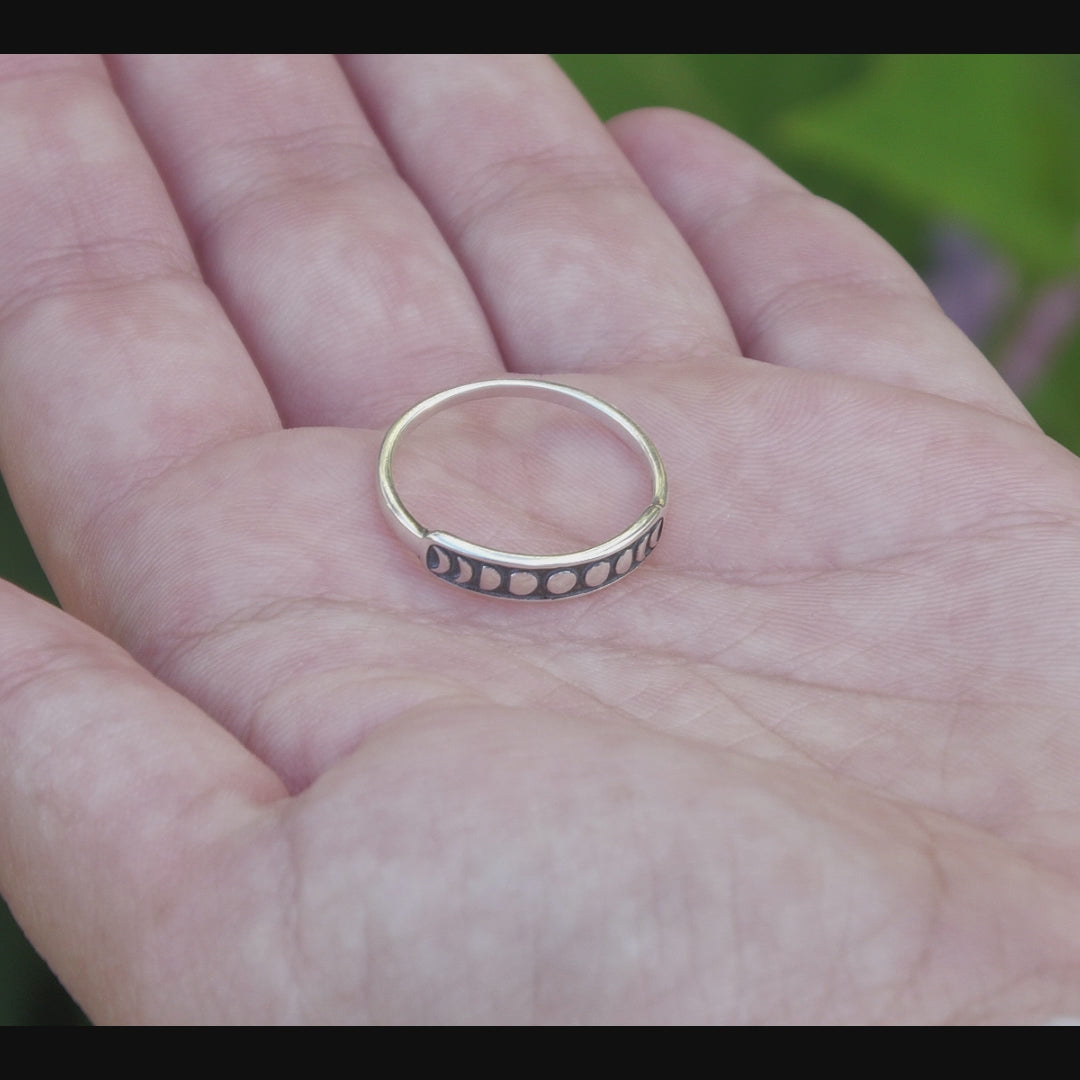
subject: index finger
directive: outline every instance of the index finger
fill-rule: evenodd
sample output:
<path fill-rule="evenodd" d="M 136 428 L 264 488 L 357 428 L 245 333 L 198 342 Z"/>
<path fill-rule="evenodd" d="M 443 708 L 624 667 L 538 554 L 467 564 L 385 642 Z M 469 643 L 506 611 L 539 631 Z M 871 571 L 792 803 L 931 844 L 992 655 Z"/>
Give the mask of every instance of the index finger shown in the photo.
<path fill-rule="evenodd" d="M 95 57 L 15 57 L 0 59 L 0 463 L 21 518 L 61 601 L 78 606 L 93 589 L 85 579 L 87 527 L 107 524 L 128 493 L 174 466 L 224 442 L 281 427 L 267 389 L 200 272 L 161 180 L 112 89 L 101 60 Z"/>

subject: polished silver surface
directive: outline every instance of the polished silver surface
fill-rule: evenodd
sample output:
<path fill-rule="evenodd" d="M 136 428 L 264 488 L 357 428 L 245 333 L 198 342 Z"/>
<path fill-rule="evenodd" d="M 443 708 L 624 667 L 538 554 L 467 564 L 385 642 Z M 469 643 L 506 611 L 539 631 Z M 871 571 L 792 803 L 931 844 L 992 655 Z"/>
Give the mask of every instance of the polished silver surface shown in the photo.
<path fill-rule="evenodd" d="M 629 417 L 602 399 L 565 385 L 532 379 L 495 379 L 463 385 L 435 394 L 410 409 L 389 429 L 383 441 L 377 472 L 384 513 L 395 532 L 417 555 L 431 573 L 447 583 L 478 594 L 517 600 L 554 600 L 589 594 L 619 581 L 636 568 L 651 553 L 660 539 L 667 500 L 667 481 L 663 464 L 652 441 Z M 611 540 L 581 551 L 547 555 L 525 555 L 490 548 L 421 524 L 403 504 L 393 481 L 393 456 L 404 435 L 414 426 L 438 412 L 464 401 L 501 396 L 540 398 L 578 410 L 603 423 L 632 448 L 641 452 L 652 475 L 654 499 L 635 521 Z"/>

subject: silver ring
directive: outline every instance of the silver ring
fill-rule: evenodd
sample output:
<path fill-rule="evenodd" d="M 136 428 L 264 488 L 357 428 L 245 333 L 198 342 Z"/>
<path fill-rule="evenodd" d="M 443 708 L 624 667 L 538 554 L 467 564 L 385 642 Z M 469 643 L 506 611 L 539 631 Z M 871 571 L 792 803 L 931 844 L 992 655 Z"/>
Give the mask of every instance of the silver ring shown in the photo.
<path fill-rule="evenodd" d="M 389 429 L 382 443 L 378 469 L 379 486 L 384 512 L 392 528 L 434 576 L 455 586 L 479 594 L 518 600 L 554 600 L 589 594 L 625 578 L 650 554 L 660 539 L 667 496 L 666 473 L 659 454 L 648 436 L 624 413 L 599 398 L 569 386 L 534 379 L 496 379 L 463 385 L 435 394 L 411 408 Z M 653 479 L 653 500 L 635 521 L 611 540 L 584 550 L 553 555 L 525 555 L 490 548 L 421 524 L 405 507 L 394 485 L 392 469 L 394 452 L 405 433 L 426 418 L 461 401 L 509 395 L 543 399 L 573 408 L 597 419 L 645 457 Z"/>

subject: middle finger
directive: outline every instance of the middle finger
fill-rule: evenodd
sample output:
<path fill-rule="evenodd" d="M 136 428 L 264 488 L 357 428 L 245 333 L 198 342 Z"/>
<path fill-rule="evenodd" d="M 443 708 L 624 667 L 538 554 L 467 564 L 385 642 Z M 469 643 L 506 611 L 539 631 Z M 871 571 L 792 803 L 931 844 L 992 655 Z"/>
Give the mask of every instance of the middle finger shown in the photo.
<path fill-rule="evenodd" d="M 704 359 L 739 351 L 717 295 L 693 253 L 593 111 L 553 61 L 545 57 L 370 56 L 343 61 L 364 107 L 403 175 L 422 198 L 465 269 L 495 331 L 507 367 L 518 372 L 613 371 L 627 364 Z"/>
<path fill-rule="evenodd" d="M 337 63 L 330 57 L 213 56 L 115 56 L 109 66 L 118 91 L 167 183 L 203 270 L 252 354 L 287 425 L 382 426 L 421 397 L 454 384 L 503 373 L 493 339 L 469 283 L 422 204 L 397 173 L 361 111 Z"/>

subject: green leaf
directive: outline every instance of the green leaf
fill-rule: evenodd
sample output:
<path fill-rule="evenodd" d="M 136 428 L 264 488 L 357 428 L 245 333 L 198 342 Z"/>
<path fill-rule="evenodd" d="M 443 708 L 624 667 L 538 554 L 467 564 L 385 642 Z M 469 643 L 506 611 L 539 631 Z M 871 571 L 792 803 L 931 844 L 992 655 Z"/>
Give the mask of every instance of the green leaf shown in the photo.
<path fill-rule="evenodd" d="M 877 58 L 865 75 L 839 94 L 791 112 L 779 131 L 789 146 L 865 177 L 928 215 L 965 222 L 1015 256 L 1029 274 L 1041 279 L 1080 265 L 1080 79 L 1076 57 L 1016 55 L 902 55 Z"/>

